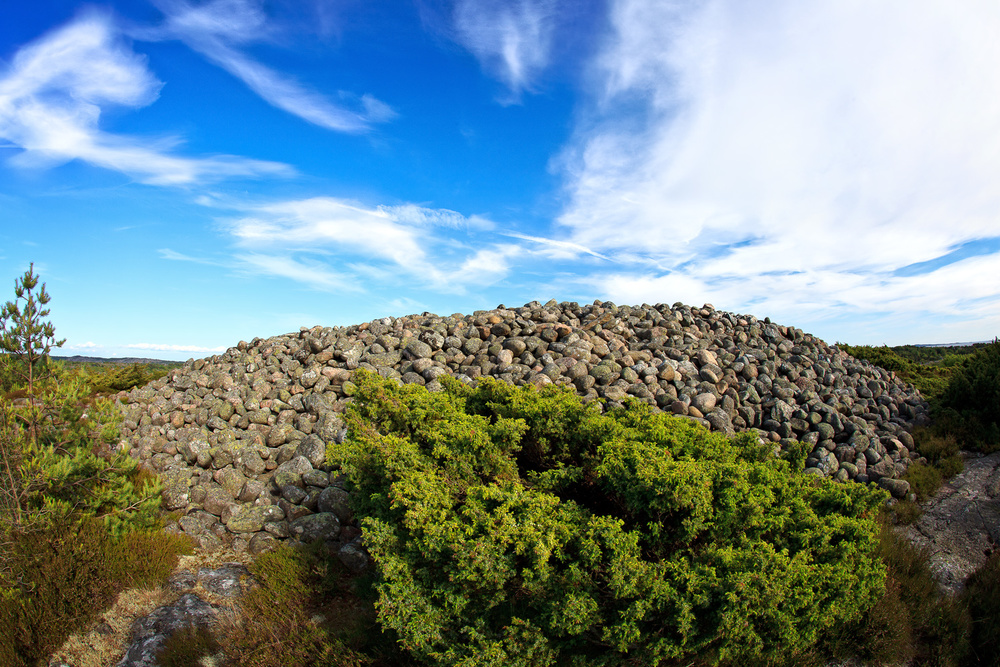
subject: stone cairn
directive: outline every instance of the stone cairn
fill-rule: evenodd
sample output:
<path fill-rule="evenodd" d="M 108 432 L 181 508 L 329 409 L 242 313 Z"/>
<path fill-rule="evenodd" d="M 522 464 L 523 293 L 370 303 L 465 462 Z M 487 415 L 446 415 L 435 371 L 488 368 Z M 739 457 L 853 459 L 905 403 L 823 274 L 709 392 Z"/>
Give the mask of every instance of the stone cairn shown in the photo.
<path fill-rule="evenodd" d="M 190 361 L 154 383 L 118 395 L 124 415 L 120 447 L 159 474 L 164 484 L 164 509 L 180 517 L 167 528 L 190 536 L 204 549 L 227 548 L 259 554 L 287 538 L 327 541 L 347 566 L 360 571 L 367 563 L 342 477 L 325 462 L 326 443 L 346 437 L 341 414 L 353 391 L 352 374 L 362 368 L 386 377 L 440 391 L 440 377 L 448 374 L 467 384 L 489 375 L 511 383 L 570 386 L 587 401 L 601 400 L 605 410 L 631 397 L 726 434 L 752 429 L 779 448 L 798 440 L 811 445 L 806 472 L 842 481 L 876 482 L 900 499 L 909 493 L 908 484 L 900 478 L 916 455 L 908 427 L 927 421 L 927 405 L 916 390 L 889 372 L 853 357 L 800 330 L 750 316 L 682 305 L 623 306 L 597 301 L 590 305 L 550 302 L 443 317 L 428 313 L 383 319 L 348 327 L 314 327 L 275 337 L 244 342 L 218 356 Z"/>

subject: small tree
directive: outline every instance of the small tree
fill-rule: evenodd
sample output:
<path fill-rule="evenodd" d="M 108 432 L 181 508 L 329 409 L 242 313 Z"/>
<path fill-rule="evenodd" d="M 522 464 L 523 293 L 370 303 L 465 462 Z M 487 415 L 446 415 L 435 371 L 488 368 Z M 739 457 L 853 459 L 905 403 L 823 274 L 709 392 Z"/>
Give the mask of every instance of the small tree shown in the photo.
<path fill-rule="evenodd" d="M 0 313 L 0 349 L 3 353 L 2 358 L 8 372 L 25 382 L 29 405 L 27 415 L 29 436 L 34 443 L 37 437 L 38 416 L 39 411 L 36 405 L 36 384 L 46 376 L 44 369 L 52 347 L 61 347 L 66 340 L 55 340 L 54 325 L 42 320 L 50 314 L 50 310 L 43 307 L 51 301 L 43 282 L 38 290 L 39 278 L 34 272 L 32 263 L 21 279 L 15 280 L 15 300 L 7 302 Z"/>
<path fill-rule="evenodd" d="M 51 300 L 43 282 L 39 290 L 39 277 L 34 273 L 33 262 L 23 276 L 15 281 L 15 299 L 6 303 L 0 311 L 0 358 L 5 376 L 23 382 L 27 393 L 28 404 L 23 412 L 15 410 L 10 405 L 0 405 L 0 509 L 6 519 L 17 525 L 22 522 L 26 489 L 22 475 L 25 452 L 22 432 L 17 423 L 18 417 L 27 423 L 28 437 L 33 444 L 37 439 L 40 409 L 37 404 L 38 382 L 46 376 L 45 363 L 52 347 L 61 346 L 65 341 L 56 341 L 53 324 L 42 320 L 51 313 L 45 306 Z"/>

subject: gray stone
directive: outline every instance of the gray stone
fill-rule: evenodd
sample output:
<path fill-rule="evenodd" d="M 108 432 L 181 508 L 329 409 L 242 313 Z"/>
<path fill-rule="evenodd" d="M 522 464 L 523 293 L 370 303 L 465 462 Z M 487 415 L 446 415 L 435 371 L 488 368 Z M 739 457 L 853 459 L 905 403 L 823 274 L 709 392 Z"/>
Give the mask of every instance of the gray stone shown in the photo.
<path fill-rule="evenodd" d="M 214 479 L 229 493 L 232 499 L 236 499 L 248 481 L 245 475 L 238 471 L 232 468 L 226 468 L 217 472 Z"/>
<path fill-rule="evenodd" d="M 189 487 L 186 479 L 180 478 L 174 478 L 165 483 L 161 493 L 162 497 L 162 505 L 165 510 L 171 511 L 186 508 L 190 501 L 189 491 Z"/>
<path fill-rule="evenodd" d="M 281 424 L 273 426 L 267 435 L 266 442 L 267 446 L 272 447 L 278 447 L 286 443 L 294 430 L 294 428 L 289 424 Z"/>
<path fill-rule="evenodd" d="M 234 463 L 246 476 L 254 476 L 262 474 L 266 469 L 266 465 L 258 452 L 253 447 L 243 447 L 236 451 L 234 459 Z"/>
<path fill-rule="evenodd" d="M 708 393 L 701 393 L 694 397 L 691 402 L 691 406 L 694 407 L 703 414 L 707 414 L 715 408 L 717 401 L 715 395 Z"/>
<path fill-rule="evenodd" d="M 197 575 L 198 581 L 205 589 L 217 595 L 225 597 L 236 597 L 244 593 L 244 585 L 252 579 L 251 575 L 247 567 L 239 563 L 227 563 L 214 568 L 200 568 Z"/>
<path fill-rule="evenodd" d="M 237 500 L 244 503 L 251 503 L 267 493 L 267 488 L 263 483 L 256 479 L 250 479 L 245 484 L 237 496 Z"/>
<path fill-rule="evenodd" d="M 279 489 L 284 486 L 290 484 L 298 486 L 303 486 L 302 475 L 314 469 L 308 459 L 300 455 L 298 455 L 290 460 L 278 466 L 273 475 L 273 481 L 275 488 Z"/>
<path fill-rule="evenodd" d="M 318 513 L 301 517 L 290 522 L 289 529 L 292 536 L 305 543 L 314 542 L 320 540 L 329 540 L 337 538 L 341 530 L 340 521 L 334 513 Z"/>
<path fill-rule="evenodd" d="M 262 530 L 265 523 L 268 517 L 267 508 L 265 507 L 244 504 L 238 506 L 230 513 L 225 522 L 226 527 L 231 531 L 235 533 L 254 533 Z"/>
<path fill-rule="evenodd" d="M 234 500 L 232 495 L 220 486 L 213 486 L 207 489 L 205 499 L 202 504 L 206 511 L 216 516 L 221 517 L 226 510 L 231 508 L 235 505 Z"/>
<path fill-rule="evenodd" d="M 157 608 L 148 616 L 139 619 L 132 625 L 130 642 L 123 657 L 115 666 L 120 667 L 152 667 L 158 664 L 157 656 L 169 638 L 182 629 L 192 627 L 208 628 L 214 621 L 217 609 L 193 593 L 186 593 L 171 605 Z"/>
<path fill-rule="evenodd" d="M 261 533 L 256 533 L 250 540 L 248 546 L 249 554 L 257 555 L 274 550 L 279 544 L 278 540 L 270 533 L 265 532 Z"/>
<path fill-rule="evenodd" d="M 334 513 L 342 523 L 349 523 L 352 517 L 352 513 L 350 507 L 350 495 L 344 490 L 334 486 L 327 486 L 319 495 L 317 507 L 318 511 L 322 513 Z"/>
<path fill-rule="evenodd" d="M 302 480 L 305 485 L 323 488 L 329 485 L 329 474 L 320 470 L 310 470 L 302 474 Z"/>
<path fill-rule="evenodd" d="M 898 499 L 905 499 L 909 492 L 910 486 L 908 481 L 883 477 L 877 481 L 880 487 L 890 492 L 892 496 Z"/>
<path fill-rule="evenodd" d="M 287 484 L 280 487 L 281 496 L 289 502 L 293 504 L 301 504 L 307 498 L 307 492 L 301 488 L 293 484 Z"/>
<path fill-rule="evenodd" d="M 608 365 L 599 364 L 590 369 L 590 375 L 595 378 L 596 383 L 599 385 L 604 385 L 608 384 L 615 379 L 618 373 Z"/>
<path fill-rule="evenodd" d="M 337 553 L 339 559 L 347 568 L 353 572 L 358 573 L 363 572 L 367 567 L 370 561 L 368 556 L 362 548 L 352 543 L 349 543 L 342 546 Z"/>
<path fill-rule="evenodd" d="M 407 359 L 423 359 L 431 357 L 433 353 L 431 346 L 420 340 L 411 338 L 407 340 L 404 350 L 404 354 Z"/>
<path fill-rule="evenodd" d="M 728 435 L 736 435 L 730 417 L 726 412 L 720 409 L 716 409 L 708 413 L 705 418 L 712 426 L 714 430 L 720 431 Z"/>
<path fill-rule="evenodd" d="M 323 465 L 326 455 L 326 445 L 320 437 L 314 436 L 309 436 L 301 441 L 296 450 L 298 455 L 306 458 L 315 469 Z"/>

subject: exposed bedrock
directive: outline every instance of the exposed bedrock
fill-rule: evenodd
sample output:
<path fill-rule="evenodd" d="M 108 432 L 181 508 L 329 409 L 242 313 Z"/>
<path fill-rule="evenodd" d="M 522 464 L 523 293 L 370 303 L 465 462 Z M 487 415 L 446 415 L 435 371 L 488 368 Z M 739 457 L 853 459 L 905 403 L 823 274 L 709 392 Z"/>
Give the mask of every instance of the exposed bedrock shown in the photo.
<path fill-rule="evenodd" d="M 193 536 L 205 549 L 225 545 L 239 550 L 264 551 L 281 539 L 324 540 L 336 546 L 347 567 L 363 569 L 366 559 L 340 478 L 324 462 L 326 443 L 345 437 L 341 414 L 353 391 L 352 374 L 360 368 L 436 391 L 444 374 L 470 384 L 487 375 L 516 384 L 569 386 L 587 401 L 600 400 L 606 410 L 631 397 L 727 434 L 752 429 L 781 447 L 797 439 L 812 446 L 806 471 L 841 481 L 876 482 L 899 498 L 910 491 L 901 477 L 915 454 L 908 428 L 927 421 L 927 405 L 916 390 L 890 372 L 854 358 L 803 331 L 750 316 L 682 305 L 620 306 L 605 301 L 587 305 L 550 302 L 443 317 L 427 313 L 345 327 L 314 327 L 275 337 L 242 342 L 220 355 L 192 361 L 145 387 L 118 394 L 124 414 L 121 446 L 159 473 L 165 482 L 164 507 L 182 515 L 170 528 Z"/>

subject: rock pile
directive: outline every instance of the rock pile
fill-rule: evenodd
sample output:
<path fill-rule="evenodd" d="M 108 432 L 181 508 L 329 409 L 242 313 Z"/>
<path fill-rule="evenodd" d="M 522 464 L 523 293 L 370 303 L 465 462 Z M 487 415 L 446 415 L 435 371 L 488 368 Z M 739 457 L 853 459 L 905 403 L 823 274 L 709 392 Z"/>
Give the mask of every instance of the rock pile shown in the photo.
<path fill-rule="evenodd" d="M 119 395 L 124 415 L 122 447 L 157 471 L 165 481 L 164 506 L 183 515 L 172 529 L 192 535 L 206 549 L 228 544 L 237 550 L 264 551 L 283 537 L 339 542 L 341 558 L 352 568 L 364 568 L 365 558 L 340 477 L 324 463 L 326 443 L 345 437 L 340 414 L 353 392 L 352 374 L 359 368 L 439 391 L 443 374 L 471 384 L 488 375 L 516 384 L 569 386 L 586 400 L 601 399 L 606 409 L 631 397 L 727 434 L 752 429 L 781 447 L 797 439 L 812 446 L 807 471 L 842 481 L 877 482 L 898 497 L 907 496 L 908 484 L 900 479 L 913 455 L 909 426 L 926 420 L 927 405 L 916 390 L 887 371 L 857 360 L 801 330 L 750 316 L 682 305 L 620 306 L 605 301 L 587 305 L 550 302 L 443 317 L 428 314 L 382 319 L 350 327 L 315 327 L 263 340 L 244 341 L 219 356 L 196 360 L 149 385 Z"/>

